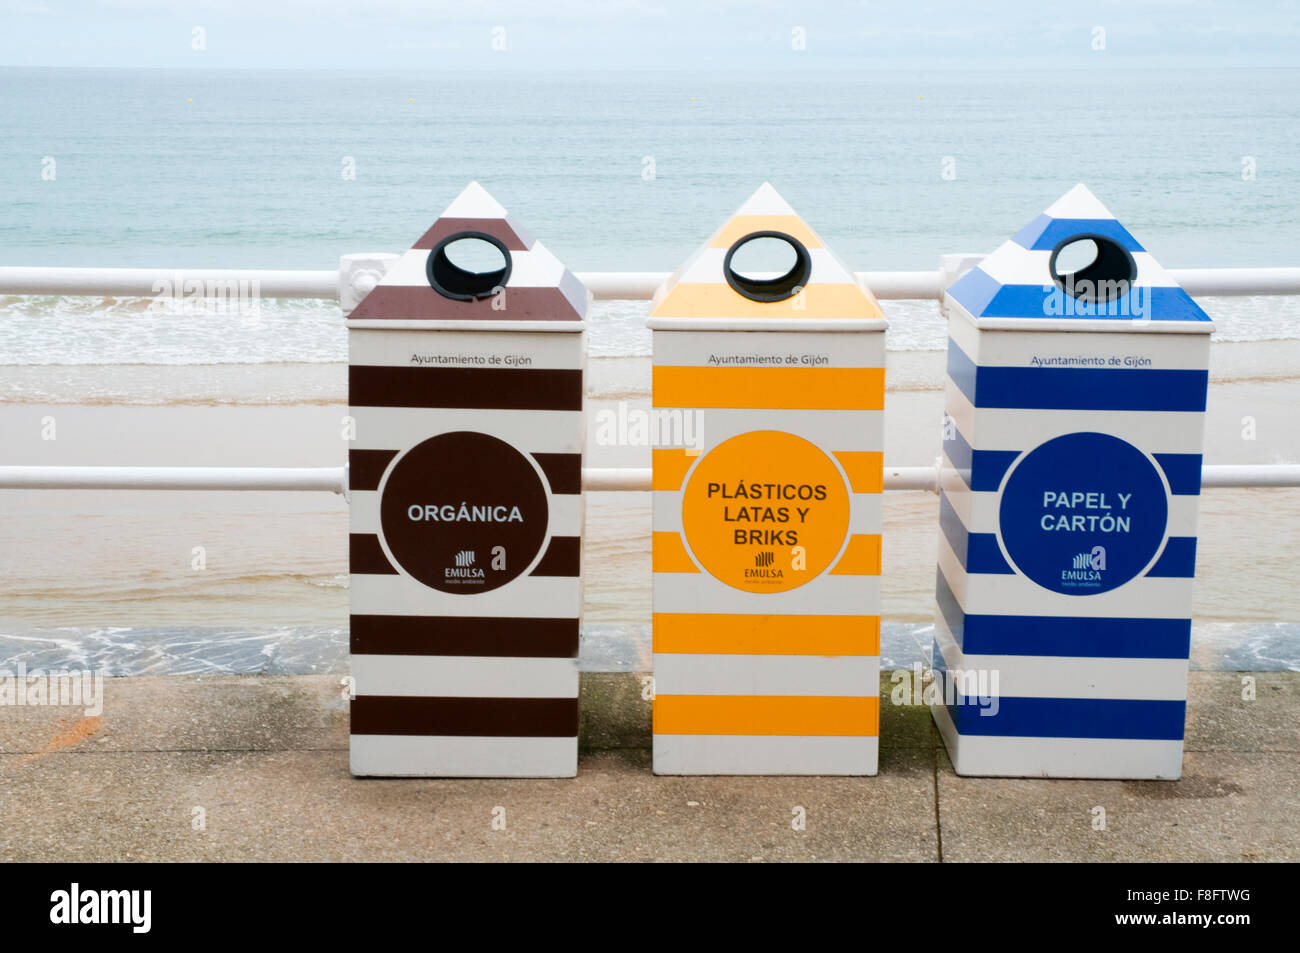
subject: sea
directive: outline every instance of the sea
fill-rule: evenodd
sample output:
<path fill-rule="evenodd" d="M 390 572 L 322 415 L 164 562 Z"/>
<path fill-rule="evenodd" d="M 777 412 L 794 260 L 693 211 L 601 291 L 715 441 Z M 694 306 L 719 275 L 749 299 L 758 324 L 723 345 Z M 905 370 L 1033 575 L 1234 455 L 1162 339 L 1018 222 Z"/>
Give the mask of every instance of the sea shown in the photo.
<path fill-rule="evenodd" d="M 934 270 L 944 252 L 989 252 L 1078 182 L 1085 182 L 1166 268 L 1300 265 L 1300 69 L 1140 70 L 1099 67 L 1074 71 L 594 72 L 508 73 L 0 69 L 0 266 L 335 269 L 345 253 L 404 251 L 468 182 L 478 180 L 574 271 L 671 271 L 761 183 L 768 180 L 855 270 Z M 324 493 L 0 490 L 0 666 L 95 667 L 112 675 L 347 671 L 346 502 Z M 345 457 L 346 334 L 336 302 L 264 299 L 252 315 L 203 304 L 168 313 L 144 298 L 0 295 L 0 464 L 338 466 Z M 1300 489 L 1206 490 L 1203 501 L 1192 668 L 1300 671 L 1300 588 L 1293 584 L 1300 537 Z M 1214 322 L 1207 463 L 1282 463 L 1300 460 L 1300 298 L 1203 298 Z M 589 671 L 649 669 L 649 505 L 645 493 L 598 493 L 589 497 L 583 664 Z M 930 465 L 938 454 L 945 330 L 935 302 L 889 302 L 887 464 Z M 925 493 L 891 493 L 886 496 L 884 664 L 907 667 L 929 655 L 937 501 Z M 599 301 L 590 316 L 588 394 L 592 411 L 646 406 L 650 345 L 644 301 Z M 648 466 L 648 447 L 591 441 L 589 466 Z"/>

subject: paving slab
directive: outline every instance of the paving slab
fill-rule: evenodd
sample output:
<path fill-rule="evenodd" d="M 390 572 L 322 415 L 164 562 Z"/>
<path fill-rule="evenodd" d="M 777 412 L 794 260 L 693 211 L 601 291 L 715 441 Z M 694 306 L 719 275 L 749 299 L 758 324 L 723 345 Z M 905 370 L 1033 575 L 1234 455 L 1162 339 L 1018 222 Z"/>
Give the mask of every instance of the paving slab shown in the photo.
<path fill-rule="evenodd" d="M 1179 781 L 1125 781 L 961 778 L 955 775 L 945 753 L 940 753 L 938 779 L 939 822 L 944 861 L 1040 862 L 1044 861 L 1213 862 L 1240 861 L 1294 861 L 1300 859 L 1300 829 L 1291 821 L 1300 809 L 1300 754 L 1185 753 L 1183 778 Z M 1104 830 L 1094 827 L 1100 811 L 1104 811 Z"/>
<path fill-rule="evenodd" d="M 924 707 L 890 703 L 901 679 L 883 675 L 881 773 L 875 778 L 657 778 L 650 772 L 648 686 L 642 673 L 584 673 L 581 775 L 573 780 L 355 780 L 347 772 L 347 708 L 341 676 L 144 676 L 106 680 L 102 713 L 58 706 L 0 707 L 0 856 L 9 860 L 699 860 L 732 861 L 841 860 L 1300 860 L 1300 748 L 1294 711 L 1300 674 L 1258 673 L 1249 685 L 1240 673 L 1191 673 L 1185 777 L 1179 783 L 957 778 Z M 1105 830 L 1094 829 L 1097 807 L 1105 809 Z"/>
<path fill-rule="evenodd" d="M 0 832 L 0 857 L 15 861 L 114 861 L 127 860 L 234 861 L 463 860 L 651 861 L 936 860 L 932 764 L 924 751 L 898 750 L 889 757 L 888 774 L 876 779 L 814 778 L 658 778 L 651 775 L 648 751 L 623 749 L 584 754 L 578 780 L 352 780 L 345 751 L 227 752 L 64 752 L 33 761 L 17 755 L 0 756 L 0 813 L 8 820 Z"/>

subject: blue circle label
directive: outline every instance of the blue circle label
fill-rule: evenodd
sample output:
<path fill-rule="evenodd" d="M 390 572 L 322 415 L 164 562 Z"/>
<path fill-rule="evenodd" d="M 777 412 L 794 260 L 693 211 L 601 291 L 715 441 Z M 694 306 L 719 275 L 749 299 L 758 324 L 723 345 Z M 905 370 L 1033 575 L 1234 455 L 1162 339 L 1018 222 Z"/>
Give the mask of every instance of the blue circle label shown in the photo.
<path fill-rule="evenodd" d="M 1113 590 L 1139 575 L 1153 559 L 1163 543 L 1167 527 L 1168 500 L 1165 482 L 1149 458 L 1134 446 L 1112 435 L 1087 432 L 1066 435 L 1049 440 L 1022 457 L 1006 480 L 1000 497 L 999 536 L 1015 569 L 1046 589 L 1068 595 L 1089 595 Z"/>

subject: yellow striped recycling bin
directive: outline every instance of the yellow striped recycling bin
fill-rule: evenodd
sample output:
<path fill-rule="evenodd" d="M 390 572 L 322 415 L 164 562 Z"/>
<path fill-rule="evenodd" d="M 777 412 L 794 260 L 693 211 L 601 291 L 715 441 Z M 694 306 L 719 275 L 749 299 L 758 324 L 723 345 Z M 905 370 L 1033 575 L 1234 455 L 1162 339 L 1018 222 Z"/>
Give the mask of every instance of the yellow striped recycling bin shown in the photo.
<path fill-rule="evenodd" d="M 882 453 L 885 319 L 876 301 L 770 185 L 765 184 L 657 291 L 648 324 L 653 333 L 653 763 L 656 774 L 875 775 L 878 759 Z M 746 272 L 746 247 L 779 246 L 794 263 L 782 274 Z"/>

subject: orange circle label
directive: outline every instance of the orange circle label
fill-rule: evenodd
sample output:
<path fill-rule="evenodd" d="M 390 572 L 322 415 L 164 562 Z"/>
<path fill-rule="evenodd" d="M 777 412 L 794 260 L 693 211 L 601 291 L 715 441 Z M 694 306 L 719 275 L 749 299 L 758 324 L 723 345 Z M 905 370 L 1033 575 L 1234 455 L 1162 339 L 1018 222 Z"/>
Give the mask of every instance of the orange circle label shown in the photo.
<path fill-rule="evenodd" d="M 849 530 L 849 492 L 840 470 L 828 455 L 811 442 L 783 431 L 756 431 L 732 437 L 707 453 L 696 465 L 683 492 L 682 518 L 686 542 L 696 560 L 710 575 L 731 587 L 748 592 L 782 592 L 802 586 L 828 568 L 842 549 Z"/>

